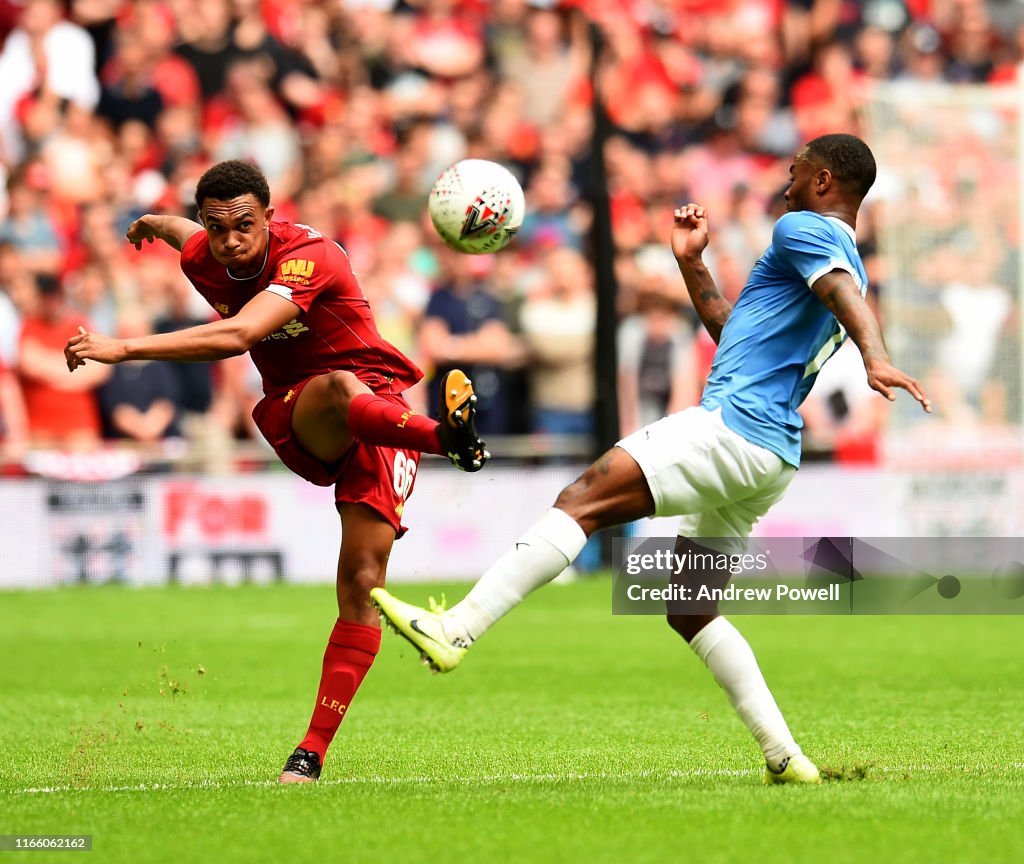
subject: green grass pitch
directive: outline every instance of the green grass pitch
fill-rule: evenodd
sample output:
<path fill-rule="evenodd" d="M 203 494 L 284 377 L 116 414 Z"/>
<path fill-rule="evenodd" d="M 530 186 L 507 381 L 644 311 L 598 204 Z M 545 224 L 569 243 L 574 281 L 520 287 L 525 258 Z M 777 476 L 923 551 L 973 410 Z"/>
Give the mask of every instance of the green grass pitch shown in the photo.
<path fill-rule="evenodd" d="M 746 617 L 733 619 L 750 640 L 805 752 L 840 778 L 816 788 L 762 787 L 760 754 L 704 668 L 659 618 L 611 617 L 611 582 L 599 579 L 544 589 L 498 626 L 453 675 L 431 677 L 405 642 L 386 632 L 382 652 L 354 703 L 316 786 L 279 788 L 271 782 L 306 728 L 334 603 L 331 586 L 134 590 L 108 588 L 0 594 L 0 833 L 92 833 L 91 862 L 362 862 L 821 861 L 1024 861 L 1021 621 L 1011 617 Z M 29 861 L 79 860 L 66 853 L 33 853 Z M 405 587 L 399 594 L 423 602 L 430 589 Z M 461 596 L 466 586 L 447 586 L 449 596 Z"/>

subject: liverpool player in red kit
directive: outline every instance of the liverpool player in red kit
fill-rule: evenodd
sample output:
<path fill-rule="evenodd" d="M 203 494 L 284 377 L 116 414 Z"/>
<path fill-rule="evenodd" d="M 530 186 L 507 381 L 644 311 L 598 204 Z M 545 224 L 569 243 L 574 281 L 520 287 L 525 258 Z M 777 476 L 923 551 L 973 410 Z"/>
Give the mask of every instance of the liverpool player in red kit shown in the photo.
<path fill-rule="evenodd" d="M 90 360 L 108 364 L 131 360 L 213 361 L 249 351 L 262 377 L 265 396 L 252 412 L 256 423 L 284 463 L 296 474 L 318 485 L 333 485 L 343 533 L 337 575 L 338 618 L 325 651 L 321 681 L 307 734 L 286 763 L 279 782 L 308 782 L 319 777 L 324 755 L 380 646 L 379 616 L 369 602 L 369 590 L 383 584 L 392 542 L 405 531 L 400 518 L 414 483 L 420 452 L 446 455 L 460 470 L 477 471 L 489 457 L 475 430 L 475 396 L 467 376 L 456 370 L 443 380 L 441 423 L 414 413 L 401 394 L 423 377 L 420 369 L 381 337 L 343 249 L 308 226 L 274 222 L 267 180 L 256 166 L 231 160 L 211 167 L 197 183 L 196 202 L 202 224 L 176 216 L 146 215 L 131 224 L 126 236 L 137 248 L 158 238 L 181 252 L 181 270 L 221 317 L 218 321 L 175 332 L 122 340 L 82 330 L 70 338 L 64 351 L 70 371 Z"/>

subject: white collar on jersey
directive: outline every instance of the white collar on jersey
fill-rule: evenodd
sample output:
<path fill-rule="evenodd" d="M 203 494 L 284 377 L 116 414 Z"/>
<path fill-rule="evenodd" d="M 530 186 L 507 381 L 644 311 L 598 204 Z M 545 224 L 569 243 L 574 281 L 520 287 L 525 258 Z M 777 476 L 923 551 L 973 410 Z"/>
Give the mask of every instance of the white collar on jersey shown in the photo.
<path fill-rule="evenodd" d="M 269 248 L 270 244 L 268 235 L 268 241 L 264 259 L 260 269 L 257 273 L 247 277 L 238 277 L 232 274 L 227 266 L 225 266 L 225 270 L 230 279 L 237 281 L 249 281 L 261 275 L 265 268 L 269 255 Z"/>
<path fill-rule="evenodd" d="M 839 225 L 849 236 L 852 241 L 856 244 L 857 240 L 855 230 L 846 222 L 834 216 L 825 216 L 825 218 Z"/>

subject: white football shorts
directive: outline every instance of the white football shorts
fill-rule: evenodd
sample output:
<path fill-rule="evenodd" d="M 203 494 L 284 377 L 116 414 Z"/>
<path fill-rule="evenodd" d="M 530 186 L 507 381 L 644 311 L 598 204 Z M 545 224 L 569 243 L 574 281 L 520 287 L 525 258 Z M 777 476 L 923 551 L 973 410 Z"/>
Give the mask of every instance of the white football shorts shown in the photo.
<path fill-rule="evenodd" d="M 727 427 L 722 420 L 720 409 L 710 411 L 701 407 L 692 407 L 666 417 L 622 439 L 617 445 L 631 455 L 643 470 L 654 500 L 656 516 L 683 516 L 678 532 L 680 536 L 747 539 L 754 524 L 782 497 L 796 470 L 774 453 L 747 440 Z"/>

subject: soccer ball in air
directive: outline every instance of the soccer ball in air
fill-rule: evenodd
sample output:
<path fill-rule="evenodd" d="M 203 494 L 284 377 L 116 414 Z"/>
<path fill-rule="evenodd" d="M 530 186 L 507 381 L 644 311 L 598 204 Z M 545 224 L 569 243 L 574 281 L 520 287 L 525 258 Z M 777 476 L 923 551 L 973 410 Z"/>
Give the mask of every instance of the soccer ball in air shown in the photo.
<path fill-rule="evenodd" d="M 470 254 L 493 253 L 505 247 L 511 240 L 521 225 L 525 214 L 525 198 L 519 183 L 510 171 L 498 164 L 487 160 L 465 159 L 452 165 L 439 176 L 429 195 L 428 208 L 433 225 L 446 244 L 457 251 Z"/>

